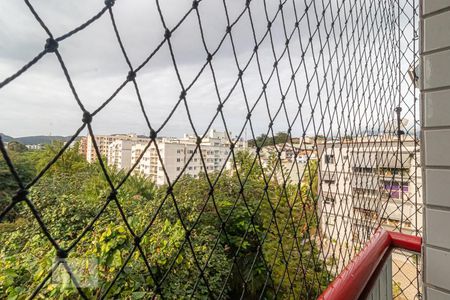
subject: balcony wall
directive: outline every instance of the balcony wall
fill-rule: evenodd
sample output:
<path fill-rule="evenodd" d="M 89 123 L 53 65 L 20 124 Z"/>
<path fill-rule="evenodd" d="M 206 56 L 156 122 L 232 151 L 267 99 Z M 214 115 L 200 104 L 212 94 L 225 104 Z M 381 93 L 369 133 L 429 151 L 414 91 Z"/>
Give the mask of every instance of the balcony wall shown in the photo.
<path fill-rule="evenodd" d="M 425 212 L 424 217 L 425 226 L 424 239 L 424 282 L 426 299 L 430 300 L 445 299 L 450 299 L 450 240 L 448 232 L 450 225 L 450 174 L 450 56 L 450 0 L 423 0 L 421 10 L 421 64 L 420 77 L 423 126 L 422 130 L 424 147 L 421 147 L 424 159 Z"/>

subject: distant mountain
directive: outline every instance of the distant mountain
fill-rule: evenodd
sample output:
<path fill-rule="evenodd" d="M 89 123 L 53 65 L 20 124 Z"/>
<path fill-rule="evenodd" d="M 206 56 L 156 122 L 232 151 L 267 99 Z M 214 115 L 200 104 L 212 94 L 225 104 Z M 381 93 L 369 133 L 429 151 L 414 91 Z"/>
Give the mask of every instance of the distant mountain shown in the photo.
<path fill-rule="evenodd" d="M 10 136 L 6 135 L 2 133 L 0 133 L 0 136 L 4 142 L 8 142 L 12 140 L 14 140 L 14 138 Z"/>
<path fill-rule="evenodd" d="M 18 137 L 16 138 L 0 133 L 0 135 L 5 142 L 16 141 L 26 145 L 45 144 L 49 144 L 53 141 L 66 141 L 70 139 L 70 136 L 32 136 Z"/>

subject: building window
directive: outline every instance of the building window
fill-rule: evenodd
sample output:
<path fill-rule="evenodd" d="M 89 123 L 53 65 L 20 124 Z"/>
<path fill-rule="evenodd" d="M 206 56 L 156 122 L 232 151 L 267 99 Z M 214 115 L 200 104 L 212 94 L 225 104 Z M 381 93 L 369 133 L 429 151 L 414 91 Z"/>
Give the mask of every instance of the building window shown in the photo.
<path fill-rule="evenodd" d="M 373 171 L 372 168 L 360 167 L 354 167 L 353 170 L 355 173 L 366 173 L 370 174 L 374 172 Z"/>
<path fill-rule="evenodd" d="M 324 197 L 324 203 L 329 204 L 334 204 L 335 200 L 335 198 L 333 197 L 328 196 Z"/>
<path fill-rule="evenodd" d="M 335 217 L 331 217 L 327 218 L 326 223 L 325 221 L 326 225 L 335 225 Z"/>
<path fill-rule="evenodd" d="M 179 158 L 177 158 L 177 162 L 181 162 L 181 159 Z"/>
<path fill-rule="evenodd" d="M 176 170 L 179 171 L 182 169 L 179 167 L 177 167 Z"/>
<path fill-rule="evenodd" d="M 327 155 L 329 154 L 325 155 L 325 163 L 328 164 L 333 164 L 334 162 L 334 155 Z"/>
<path fill-rule="evenodd" d="M 403 192 L 404 193 L 408 194 L 408 185 L 401 185 L 401 186 L 397 183 L 392 184 L 388 183 L 385 183 L 384 187 L 386 192 L 390 194 L 391 198 L 396 199 L 400 199 Z"/>

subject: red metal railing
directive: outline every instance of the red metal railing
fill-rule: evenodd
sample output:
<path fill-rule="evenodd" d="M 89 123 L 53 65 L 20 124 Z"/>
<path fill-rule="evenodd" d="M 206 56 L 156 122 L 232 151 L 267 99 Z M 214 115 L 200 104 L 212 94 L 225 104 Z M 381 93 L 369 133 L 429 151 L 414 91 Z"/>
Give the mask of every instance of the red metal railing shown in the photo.
<path fill-rule="evenodd" d="M 370 290 L 372 284 L 376 278 L 379 270 L 384 264 L 384 262 L 394 248 L 398 248 L 415 252 L 420 253 L 422 240 L 420 237 L 412 236 L 396 232 L 390 232 L 383 229 L 379 229 L 363 249 L 335 279 L 319 297 L 318 300 L 344 300 L 361 299 L 361 296 L 366 295 Z"/>

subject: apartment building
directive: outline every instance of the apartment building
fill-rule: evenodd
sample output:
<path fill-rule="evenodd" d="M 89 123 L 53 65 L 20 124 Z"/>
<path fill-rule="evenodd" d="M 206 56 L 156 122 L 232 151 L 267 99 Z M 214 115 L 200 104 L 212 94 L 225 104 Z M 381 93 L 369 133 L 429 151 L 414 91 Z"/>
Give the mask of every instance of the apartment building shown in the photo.
<path fill-rule="evenodd" d="M 131 147 L 131 163 L 134 164 L 142 156 L 135 169 L 135 173 L 139 173 L 151 179 L 158 185 L 162 185 L 168 183 L 167 176 L 172 182 L 183 170 L 183 174 L 190 175 L 197 178 L 200 172 L 210 172 L 219 171 L 223 168 L 231 168 L 230 149 L 230 143 L 226 133 L 211 130 L 208 134 L 202 141 L 200 145 L 200 151 L 197 147 L 197 138 L 194 136 L 186 135 L 182 138 L 164 138 L 158 139 L 156 145 L 152 143 L 145 152 L 146 144 L 136 144 Z M 242 141 L 232 141 L 235 145 L 235 151 L 242 149 L 247 148 L 247 142 Z M 160 158 L 157 155 L 159 150 Z M 167 174 L 164 173 L 164 169 Z"/>
<path fill-rule="evenodd" d="M 95 135 L 95 140 L 99 150 L 100 154 L 108 159 L 109 148 L 110 144 L 117 140 L 128 141 L 132 141 L 135 143 L 146 143 L 149 139 L 145 137 L 134 134 L 114 134 L 110 135 Z M 95 150 L 93 140 L 89 134 L 86 138 L 86 143 L 85 150 L 86 160 L 90 163 L 97 161 L 97 155 Z M 116 160 L 115 156 L 112 160 Z"/>
<path fill-rule="evenodd" d="M 109 166 L 113 166 L 118 169 L 130 170 L 131 166 L 131 149 L 133 145 L 137 143 L 137 141 L 127 140 L 118 139 L 109 144 L 107 158 L 107 162 Z"/>
<path fill-rule="evenodd" d="M 319 145 L 320 160 L 319 169 L 319 214 L 322 236 L 325 244 L 332 249 L 340 249 L 344 254 L 340 259 L 339 265 L 346 265 L 348 262 L 346 254 L 353 253 L 363 246 L 362 241 L 371 236 L 379 224 L 387 230 L 396 231 L 414 235 L 422 232 L 422 197 L 421 190 L 422 184 L 419 149 L 418 142 L 410 137 L 402 137 L 401 146 L 397 137 L 391 135 L 363 137 L 355 140 L 330 141 Z M 404 293 L 413 295 L 416 291 L 415 287 L 408 278 L 408 271 L 413 277 L 417 267 L 408 255 L 394 253 L 392 258 L 394 270 L 398 266 L 402 266 L 401 278 L 394 280 L 405 289 Z"/>
<path fill-rule="evenodd" d="M 79 152 L 82 156 L 86 158 L 87 156 L 87 141 L 88 137 L 86 136 L 81 136 L 79 140 Z"/>
<path fill-rule="evenodd" d="M 422 227 L 422 218 L 416 214 L 416 206 L 422 204 L 421 188 L 422 183 L 421 176 L 419 148 L 416 141 L 409 137 L 404 138 L 400 147 L 397 138 L 392 136 L 375 136 L 364 138 L 358 141 L 334 141 L 319 145 L 319 152 L 322 157 L 319 168 L 321 213 L 322 217 L 322 230 L 325 235 L 332 239 L 338 240 L 337 232 L 330 230 L 336 226 L 346 228 L 349 237 L 356 242 L 361 239 L 358 235 L 372 230 L 375 225 L 381 222 L 382 226 L 390 230 L 401 228 L 404 233 L 415 234 L 415 230 Z"/>

